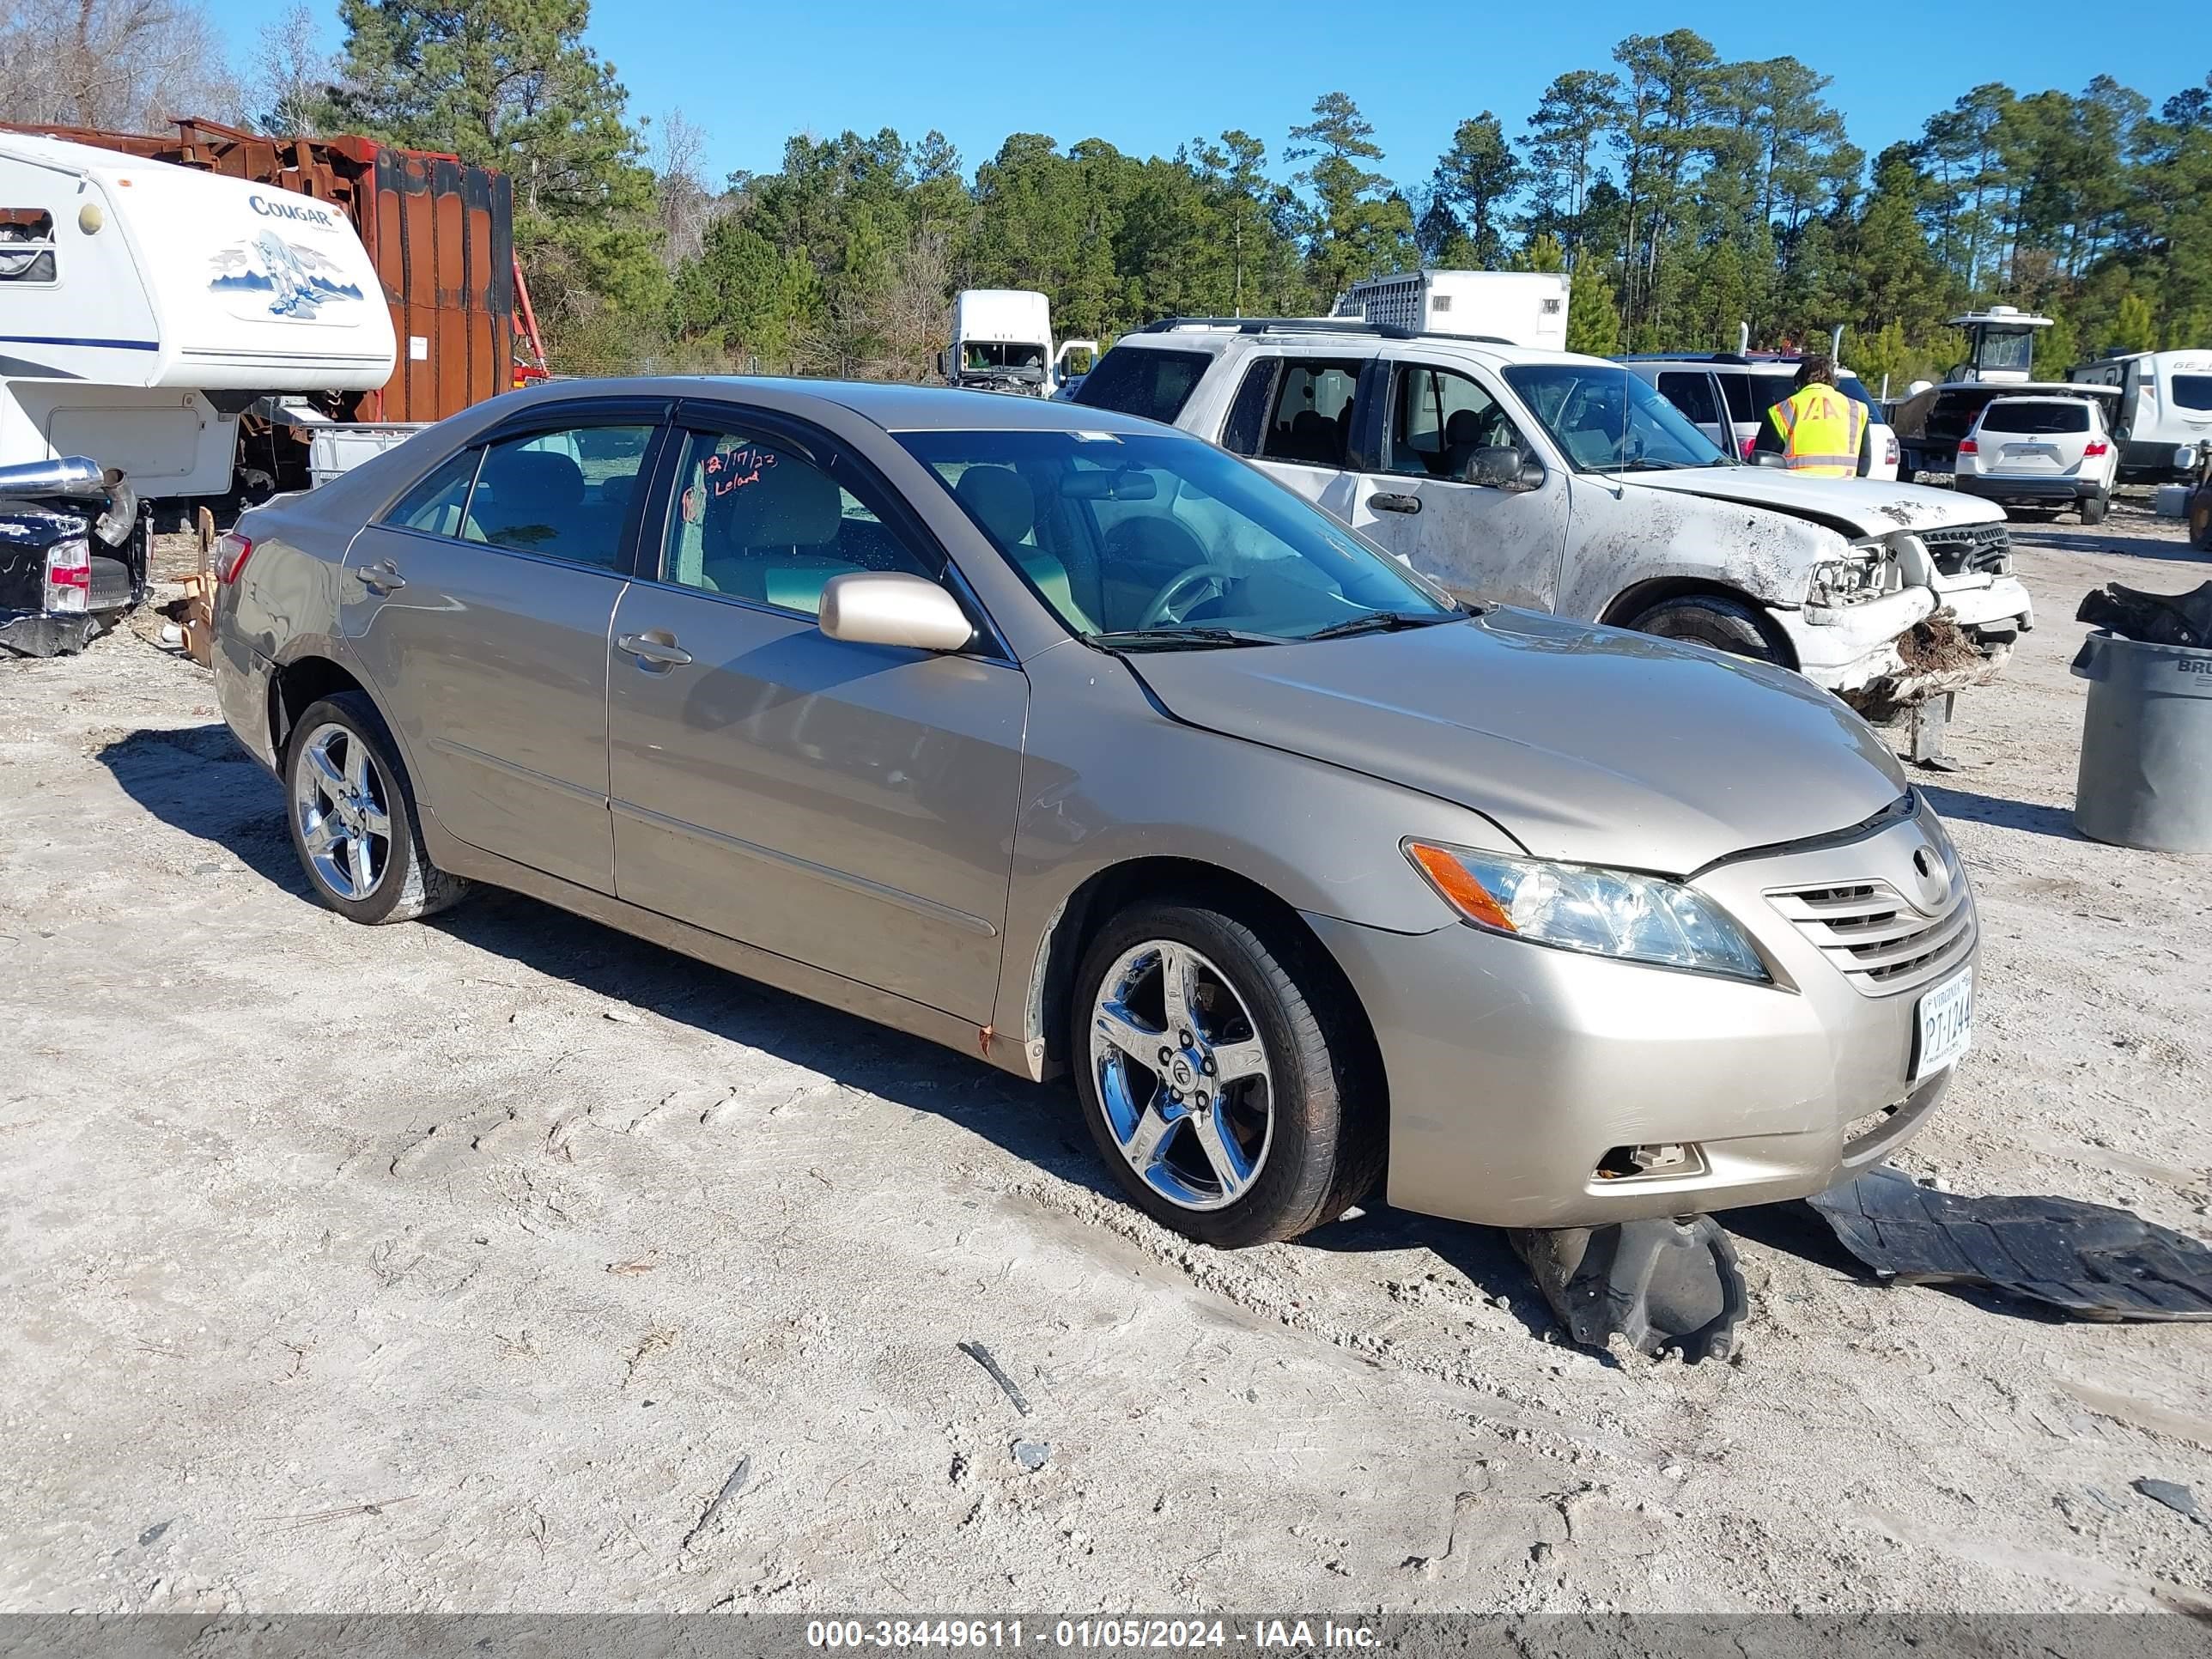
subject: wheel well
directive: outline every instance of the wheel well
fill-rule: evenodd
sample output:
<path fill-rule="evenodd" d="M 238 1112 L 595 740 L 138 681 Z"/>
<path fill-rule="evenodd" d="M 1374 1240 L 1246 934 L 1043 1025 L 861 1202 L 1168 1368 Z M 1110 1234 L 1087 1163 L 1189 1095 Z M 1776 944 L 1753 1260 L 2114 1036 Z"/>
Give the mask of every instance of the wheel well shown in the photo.
<path fill-rule="evenodd" d="M 1690 598 L 1713 598 L 1729 600 L 1748 608 L 1780 665 L 1795 671 L 1800 665 L 1788 636 L 1768 618 L 1764 605 L 1749 593 L 1712 580 L 1692 577 L 1658 578 L 1633 586 L 1616 597 L 1598 620 L 1610 626 L 1629 627 L 1632 619 L 1664 601 Z"/>
<path fill-rule="evenodd" d="M 363 690 L 357 679 L 335 661 L 311 655 L 290 662 L 272 676 L 270 692 L 270 729 L 273 751 L 282 757 L 292 728 L 301 715 L 317 701 L 342 691 Z"/>
<path fill-rule="evenodd" d="M 1189 899 L 1233 915 L 1297 956 L 1297 966 L 1316 973 L 1324 981 L 1317 989 L 1334 1012 L 1344 1015 L 1352 1042 L 1378 1091 L 1387 1086 L 1373 1029 L 1356 992 L 1329 951 L 1294 908 L 1257 882 L 1227 868 L 1197 860 L 1161 857 L 1129 860 L 1094 874 L 1073 893 L 1048 932 L 1032 980 L 1029 1014 L 1032 1036 L 1042 1036 L 1048 1069 L 1065 1064 L 1077 970 L 1092 939 L 1111 918 L 1136 900 Z"/>

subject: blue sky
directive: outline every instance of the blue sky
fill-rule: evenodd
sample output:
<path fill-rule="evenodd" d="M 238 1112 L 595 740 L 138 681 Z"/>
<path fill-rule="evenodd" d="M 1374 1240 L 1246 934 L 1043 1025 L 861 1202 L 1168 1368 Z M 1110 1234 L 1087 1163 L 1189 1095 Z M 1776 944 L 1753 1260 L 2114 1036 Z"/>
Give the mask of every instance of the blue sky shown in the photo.
<path fill-rule="evenodd" d="M 2014 0 L 1998 27 L 1970 37 L 1960 12 L 1848 5 L 1832 29 L 1817 27 L 1822 8 L 1705 3 L 1675 19 L 1633 4 L 1373 6 L 1291 0 L 1219 0 L 1209 6 L 1152 0 L 943 0 L 765 6 L 690 0 L 599 0 L 586 39 L 620 73 L 637 116 L 678 108 L 708 133 L 710 183 L 733 169 L 772 170 L 788 134 L 894 127 L 909 137 L 939 127 L 954 142 L 970 172 L 1012 131 L 1043 131 L 1065 143 L 1095 135 L 1134 155 L 1168 154 L 1186 137 L 1241 126 L 1268 143 L 1271 160 L 1320 92 L 1348 91 L 1375 125 L 1389 173 L 1407 184 L 1423 179 L 1459 120 L 1489 107 L 1516 137 L 1545 83 L 1567 68 L 1607 66 L 1620 37 L 1689 23 L 1731 59 L 1794 53 L 1834 78 L 1830 95 L 1869 154 L 1917 131 L 1923 117 L 1982 80 L 2076 90 L 2103 70 L 2159 101 L 2212 70 L 2212 49 L 2197 50 L 2191 30 L 2085 27 L 2081 5 Z M 283 0 L 231 0 L 214 9 L 241 59 Z M 1425 14 L 1437 20 L 1422 32 L 1362 21 Z"/>

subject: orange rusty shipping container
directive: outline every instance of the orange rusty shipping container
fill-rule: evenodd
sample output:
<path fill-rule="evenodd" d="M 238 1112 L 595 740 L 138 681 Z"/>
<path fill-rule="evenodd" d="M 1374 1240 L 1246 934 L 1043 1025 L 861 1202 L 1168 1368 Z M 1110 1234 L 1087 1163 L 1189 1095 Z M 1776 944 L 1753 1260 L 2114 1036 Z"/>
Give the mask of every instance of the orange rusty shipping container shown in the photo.
<path fill-rule="evenodd" d="M 399 344 L 394 374 L 383 389 L 341 400 L 341 416 L 364 422 L 434 422 L 513 387 L 519 354 L 538 359 L 523 372 L 534 376 L 544 372 L 526 307 L 518 318 L 517 274 L 513 253 L 511 183 L 504 174 L 464 164 L 455 156 L 403 149 L 362 137 L 273 138 L 202 119 L 181 119 L 175 137 L 32 125 L 10 127 L 281 187 L 331 204 L 351 219 L 377 268 Z"/>

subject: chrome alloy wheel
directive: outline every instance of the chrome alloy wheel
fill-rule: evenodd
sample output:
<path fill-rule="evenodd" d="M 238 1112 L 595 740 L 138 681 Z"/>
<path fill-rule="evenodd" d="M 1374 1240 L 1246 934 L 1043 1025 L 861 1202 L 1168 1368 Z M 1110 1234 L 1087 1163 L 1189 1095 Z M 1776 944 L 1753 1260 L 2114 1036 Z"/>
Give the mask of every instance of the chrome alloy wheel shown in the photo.
<path fill-rule="evenodd" d="M 308 734 L 293 785 L 293 811 L 315 876 L 337 897 L 357 902 L 373 896 L 390 866 L 392 830 L 387 784 L 364 742 L 344 725 L 327 721 Z"/>
<path fill-rule="evenodd" d="M 1274 1094 L 1267 1055 L 1247 1005 L 1226 975 L 1188 945 L 1154 939 L 1124 951 L 1103 977 L 1092 1010 L 1091 1062 L 1098 1094 L 1114 1138 L 1131 1168 L 1152 1188 L 1179 1206 L 1198 1212 L 1224 1208 L 1248 1192 L 1264 1166 L 1273 1138 Z"/>

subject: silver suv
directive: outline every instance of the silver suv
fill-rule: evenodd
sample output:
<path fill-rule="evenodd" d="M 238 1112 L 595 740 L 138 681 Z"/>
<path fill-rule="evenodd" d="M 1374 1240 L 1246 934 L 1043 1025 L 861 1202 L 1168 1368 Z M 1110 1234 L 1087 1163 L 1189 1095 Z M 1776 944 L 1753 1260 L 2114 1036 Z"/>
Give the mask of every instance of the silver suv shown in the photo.
<path fill-rule="evenodd" d="M 249 512 L 222 552 L 215 664 L 222 709 L 241 744 L 283 778 L 290 833 L 317 897 L 364 924 L 427 915 L 480 881 L 515 890 L 1037 1079 L 1067 1068 L 1103 1157 L 1132 1200 L 1164 1222 L 1221 1245 L 1285 1237 L 1335 1217 L 1382 1180 L 1398 1206 L 1484 1223 L 1549 1228 L 1805 1195 L 1877 1160 L 1927 1120 L 1969 1038 L 1977 935 L 1973 899 L 1942 827 L 1865 725 L 1800 678 L 1691 646 L 1517 611 L 1468 611 L 1256 469 L 1188 435 L 1092 408 L 940 389 L 758 380 L 569 383 L 504 397 L 438 425 L 320 489 Z"/>
<path fill-rule="evenodd" d="M 1170 319 L 1121 337 L 1083 384 L 1077 403 L 1169 422 L 1238 453 L 1455 593 L 1696 641 L 1796 670 L 1870 718 L 1886 721 L 1996 677 L 2033 617 L 2032 601 L 2011 571 L 2009 536 L 2000 508 L 1941 490 L 1741 465 L 1642 380 L 1603 359 L 1522 347 L 1494 338 L 1429 334 L 1344 320 Z"/>

